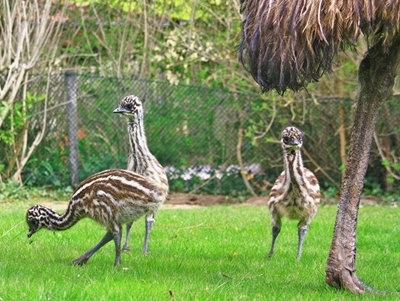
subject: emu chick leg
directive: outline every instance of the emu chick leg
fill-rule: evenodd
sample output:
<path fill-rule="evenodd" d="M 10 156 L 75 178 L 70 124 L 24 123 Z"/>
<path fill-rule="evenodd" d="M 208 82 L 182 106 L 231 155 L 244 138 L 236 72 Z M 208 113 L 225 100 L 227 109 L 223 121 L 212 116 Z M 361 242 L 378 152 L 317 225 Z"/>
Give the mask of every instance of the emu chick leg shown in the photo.
<path fill-rule="evenodd" d="M 113 232 L 112 235 L 113 238 L 115 243 L 116 255 L 115 259 L 114 266 L 118 266 L 121 262 L 121 245 L 122 227 L 119 232 Z"/>
<path fill-rule="evenodd" d="M 106 244 L 113 239 L 113 235 L 112 232 L 107 232 L 98 244 L 78 258 L 72 261 L 72 264 L 77 265 L 82 265 L 86 263 L 93 254 Z"/>
<path fill-rule="evenodd" d="M 123 247 L 123 250 L 126 251 L 130 251 L 129 242 L 130 233 L 131 229 L 133 223 L 132 222 L 127 224 L 126 225 L 126 236 L 125 243 Z"/>
<path fill-rule="evenodd" d="M 272 227 L 272 243 L 271 248 L 268 254 L 267 255 L 268 257 L 272 257 L 274 253 L 274 250 L 276 239 L 279 234 L 281 229 L 280 225 L 276 225 Z"/>
<path fill-rule="evenodd" d="M 299 223 L 298 232 L 298 244 L 297 259 L 300 259 L 301 255 L 303 242 L 306 235 L 308 229 L 308 225 L 303 225 L 302 227 Z"/>
<path fill-rule="evenodd" d="M 144 245 L 142 250 L 145 255 L 148 255 L 148 242 L 149 236 L 153 226 L 154 221 L 155 221 L 154 217 L 154 213 L 150 213 L 146 215 L 145 224 L 145 232 Z"/>

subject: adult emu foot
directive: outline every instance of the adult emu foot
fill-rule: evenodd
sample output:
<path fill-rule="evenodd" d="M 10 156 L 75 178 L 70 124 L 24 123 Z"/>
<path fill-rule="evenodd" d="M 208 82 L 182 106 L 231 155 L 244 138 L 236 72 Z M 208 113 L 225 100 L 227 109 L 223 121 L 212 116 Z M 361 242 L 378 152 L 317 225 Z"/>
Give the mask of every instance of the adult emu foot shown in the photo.
<path fill-rule="evenodd" d="M 341 269 L 337 270 L 327 270 L 326 273 L 325 282 L 329 285 L 336 288 L 349 290 L 350 292 L 359 294 L 363 294 L 367 291 L 374 292 L 378 292 L 367 285 L 352 272 L 346 269 Z"/>

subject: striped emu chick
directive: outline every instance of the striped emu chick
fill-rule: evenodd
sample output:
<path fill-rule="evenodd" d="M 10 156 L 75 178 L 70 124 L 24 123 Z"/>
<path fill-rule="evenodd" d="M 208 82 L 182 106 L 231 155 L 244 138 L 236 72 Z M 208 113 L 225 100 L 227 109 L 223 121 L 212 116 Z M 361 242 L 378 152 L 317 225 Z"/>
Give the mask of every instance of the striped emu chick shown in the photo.
<path fill-rule="evenodd" d="M 272 219 L 272 247 L 267 255 L 270 257 L 274 254 L 274 250 L 276 239 L 280 232 L 282 223 L 281 220 L 284 216 L 290 219 L 295 219 L 299 220 L 298 227 L 298 243 L 297 258 L 300 260 L 303 242 L 307 232 L 310 223 L 316 214 L 320 200 L 320 190 L 317 178 L 312 172 L 303 166 L 303 164 L 300 150 L 302 146 L 302 141 L 303 133 L 296 127 L 290 126 L 283 130 L 281 140 L 284 156 L 284 170 L 277 179 L 270 192 L 268 204 Z"/>
<path fill-rule="evenodd" d="M 54 231 L 60 231 L 68 229 L 74 225 L 80 220 L 87 217 L 96 221 L 105 227 L 107 232 L 98 244 L 78 258 L 71 262 L 76 265 L 82 265 L 86 263 L 93 254 L 110 241 L 114 240 L 116 254 L 114 264 L 115 267 L 121 263 L 121 245 L 122 225 L 128 223 L 135 221 L 144 215 L 154 214 L 167 197 L 168 190 L 143 176 L 133 172 L 117 169 L 112 170 L 106 170 L 91 176 L 84 180 L 75 191 L 64 214 L 59 214 L 50 208 L 40 205 L 36 205 L 27 210 L 26 220 L 29 227 L 28 238 L 38 231 L 42 228 L 46 228 Z"/>
<path fill-rule="evenodd" d="M 128 133 L 130 144 L 130 146 L 127 169 L 134 172 L 142 175 L 149 179 L 153 180 L 159 187 L 165 191 L 169 189 L 167 177 L 164 169 L 148 148 L 144 125 L 144 116 L 142 103 L 138 97 L 134 95 L 130 95 L 121 100 L 118 107 L 113 111 L 127 117 L 128 121 Z M 147 255 L 147 247 L 149 235 L 155 220 L 155 212 L 150 212 L 146 215 L 145 222 L 145 235 L 143 253 Z M 123 250 L 129 251 L 129 239 L 132 223 L 128 223 L 126 227 L 126 238 Z"/>

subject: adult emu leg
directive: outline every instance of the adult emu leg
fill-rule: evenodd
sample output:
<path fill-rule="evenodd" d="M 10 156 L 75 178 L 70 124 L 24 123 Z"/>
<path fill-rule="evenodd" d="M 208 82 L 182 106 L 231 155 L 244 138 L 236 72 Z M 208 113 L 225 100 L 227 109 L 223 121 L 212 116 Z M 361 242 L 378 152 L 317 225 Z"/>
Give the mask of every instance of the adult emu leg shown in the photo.
<path fill-rule="evenodd" d="M 340 201 L 334 229 L 334 233 L 326 269 L 326 283 L 337 288 L 344 288 L 356 293 L 363 294 L 366 289 L 371 290 L 355 275 L 356 243 L 356 229 L 360 197 L 363 187 L 363 183 L 367 167 L 372 139 L 378 116 L 378 110 L 383 102 L 390 94 L 400 61 L 400 36 L 396 36 L 390 47 L 385 49 L 382 44 L 378 43 L 369 50 L 365 58 L 361 61 L 359 69 L 359 91 L 349 150 L 347 157 L 347 164 L 342 184 Z"/>

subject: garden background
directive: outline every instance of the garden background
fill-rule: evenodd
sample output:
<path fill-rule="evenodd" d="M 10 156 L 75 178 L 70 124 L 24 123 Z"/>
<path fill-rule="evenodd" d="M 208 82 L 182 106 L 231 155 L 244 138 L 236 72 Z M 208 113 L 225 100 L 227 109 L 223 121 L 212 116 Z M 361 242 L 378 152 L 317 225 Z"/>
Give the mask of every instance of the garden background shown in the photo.
<path fill-rule="evenodd" d="M 15 18 L 2 17 L 3 45 L 16 51 L 2 52 L 0 124 L 0 180 L 4 186 L 13 181 L 30 186 L 56 188 L 75 186 L 86 177 L 101 170 L 126 167 L 128 144 L 125 119 L 112 113 L 121 98 L 129 94 L 136 94 L 143 100 L 145 107 L 145 126 L 150 149 L 167 170 L 172 191 L 224 195 L 241 200 L 249 196 L 266 194 L 283 167 L 280 133 L 285 126 L 296 125 L 305 132 L 303 155 L 306 166 L 316 173 L 325 197 L 335 197 L 339 190 L 350 133 L 350 127 L 357 83 L 357 66 L 362 55 L 350 52 L 338 57 L 338 67 L 316 84 L 309 85 L 308 90 L 300 93 L 279 95 L 272 93 L 262 94 L 237 60 L 236 53 L 240 29 L 239 1 L 216 1 L 185 3 L 179 1 L 91 1 L 73 1 L 56 4 L 49 1 L 36 1 L 25 5 L 26 17 L 15 14 Z M 400 166 L 400 151 L 399 86 L 396 82 L 395 90 L 381 110 L 365 184 L 365 195 L 378 195 L 390 202 L 396 202 L 395 193 L 399 190 Z M 22 1 L 17 1 L 11 6 L 2 5 L 3 16 L 11 16 L 22 7 Z M 25 33 L 25 38 L 13 39 L 13 35 Z M 41 15 L 46 22 L 31 22 Z M 33 29 L 25 32 L 28 23 Z"/>
<path fill-rule="evenodd" d="M 331 199 L 336 203 L 348 145 L 354 104 L 357 94 L 357 67 L 367 46 L 360 38 L 358 52 L 349 51 L 339 56 L 331 72 L 299 93 L 263 94 L 237 59 L 241 21 L 239 0 L 188 0 L 93 0 L 89 1 L 19 0 L 0 0 L 0 203 L 2 207 L 0 245 L 1 300 L 126 300 L 360 300 L 398 300 L 398 294 L 367 294 L 360 297 L 349 292 L 328 287 L 323 280 L 336 209 L 326 201 Z M 142 256 L 143 223 L 136 223 L 132 230 L 132 252 L 124 252 L 121 269 L 111 269 L 115 246 L 108 244 L 83 269 L 70 266 L 70 261 L 95 244 L 103 231 L 93 220 L 85 219 L 68 231 L 53 233 L 44 230 L 27 240 L 26 208 L 36 203 L 48 205 L 58 211 L 64 211 L 74 186 L 86 177 L 103 169 L 126 166 L 128 146 L 126 124 L 123 117 L 112 113 L 121 98 L 128 94 L 136 94 L 144 101 L 146 134 L 150 148 L 167 170 L 172 193 L 157 216 L 157 223 L 152 232 L 149 256 Z M 397 292 L 399 271 L 398 217 L 400 166 L 399 83 L 397 79 L 391 96 L 381 108 L 359 212 L 359 225 L 357 231 L 357 274 L 374 288 Z M 280 133 L 286 125 L 296 125 L 305 132 L 303 155 L 305 165 L 317 174 L 325 199 L 310 227 L 301 261 L 295 258 L 297 240 L 296 221 L 286 221 L 279 239 L 276 258 L 264 258 L 271 239 L 266 194 L 283 167 Z M 227 203 L 238 205 L 194 206 Z M 391 206 L 376 206 L 377 201 Z"/>

